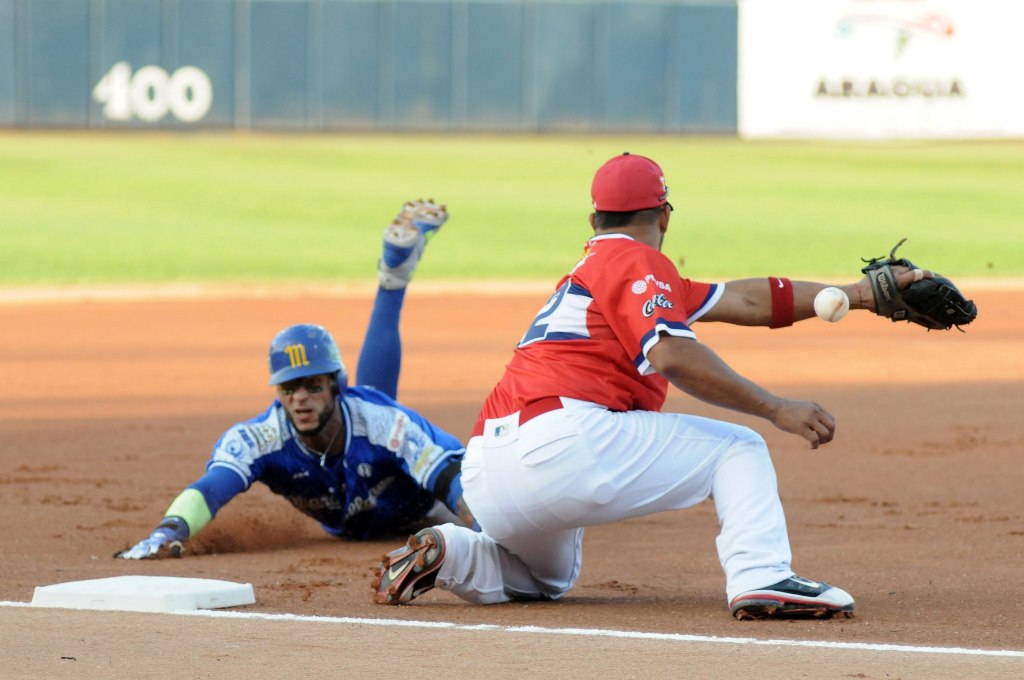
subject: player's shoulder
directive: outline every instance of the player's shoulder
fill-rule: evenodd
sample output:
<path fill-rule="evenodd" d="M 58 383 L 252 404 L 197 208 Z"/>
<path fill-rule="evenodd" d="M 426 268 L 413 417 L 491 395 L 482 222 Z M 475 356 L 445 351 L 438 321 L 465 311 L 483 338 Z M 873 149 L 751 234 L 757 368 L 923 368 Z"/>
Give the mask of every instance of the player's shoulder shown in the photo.
<path fill-rule="evenodd" d="M 222 451 L 236 457 L 244 456 L 254 458 L 281 450 L 286 444 L 290 436 L 284 411 L 279 402 L 276 401 L 262 413 L 250 419 L 236 423 L 226 430 L 215 446 L 215 451 Z"/>
<path fill-rule="evenodd" d="M 381 427 L 383 423 L 388 423 L 399 417 L 404 417 L 408 409 L 386 394 L 372 387 L 366 386 L 357 386 L 347 388 L 342 398 L 343 405 L 346 413 L 351 422 L 353 435 L 362 436 L 368 431 Z"/>
<path fill-rule="evenodd" d="M 415 410 L 398 402 L 382 392 L 369 387 L 361 386 L 347 389 L 342 399 L 353 437 L 365 438 L 373 443 L 393 448 L 394 443 L 415 432 L 420 433 L 431 427 L 426 418 Z"/>
<path fill-rule="evenodd" d="M 348 404 L 358 407 L 364 404 L 378 405 L 383 406 L 398 406 L 398 402 L 385 393 L 369 385 L 359 385 L 357 386 L 351 386 L 346 389 L 342 398 Z"/>

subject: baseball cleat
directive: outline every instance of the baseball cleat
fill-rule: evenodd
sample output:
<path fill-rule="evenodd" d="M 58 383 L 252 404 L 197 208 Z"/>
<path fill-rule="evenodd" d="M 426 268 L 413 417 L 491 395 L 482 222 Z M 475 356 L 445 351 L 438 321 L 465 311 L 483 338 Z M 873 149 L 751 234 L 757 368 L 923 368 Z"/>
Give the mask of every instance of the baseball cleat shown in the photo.
<path fill-rule="evenodd" d="M 408 217 L 424 236 L 427 243 L 436 234 L 448 219 L 447 205 L 439 205 L 431 198 L 426 200 L 422 199 L 407 202 L 402 206 L 401 217 Z"/>
<path fill-rule="evenodd" d="M 382 258 L 378 261 L 379 285 L 388 290 L 403 289 L 408 284 L 428 242 L 448 219 L 446 206 L 436 204 L 432 199 L 426 200 L 406 201 L 397 217 L 384 229 Z"/>
<path fill-rule="evenodd" d="M 842 613 L 846 617 L 852 617 L 855 606 L 854 600 L 847 592 L 823 582 L 812 581 L 795 575 L 765 588 L 745 592 L 733 599 L 730 605 L 731 615 L 740 620 L 750 620 L 772 618 L 808 618 L 827 619 L 838 613 Z"/>
<path fill-rule="evenodd" d="M 422 593 L 432 589 L 435 585 L 437 573 L 446 555 L 446 544 L 443 535 L 437 529 L 427 528 L 409 537 L 406 545 L 384 555 L 378 567 L 378 573 L 372 585 L 373 596 L 376 603 L 393 605 L 406 604 Z"/>

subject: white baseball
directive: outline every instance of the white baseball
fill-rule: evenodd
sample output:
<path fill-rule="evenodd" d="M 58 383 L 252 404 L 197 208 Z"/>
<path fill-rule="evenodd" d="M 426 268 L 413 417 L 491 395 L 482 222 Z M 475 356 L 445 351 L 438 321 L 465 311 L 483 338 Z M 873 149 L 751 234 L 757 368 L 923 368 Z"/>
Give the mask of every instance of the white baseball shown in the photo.
<path fill-rule="evenodd" d="M 814 309 L 817 316 L 825 321 L 836 322 L 840 320 L 846 315 L 849 310 L 850 304 L 849 299 L 845 293 L 840 289 L 836 287 L 827 287 L 820 291 L 816 296 L 814 300 Z"/>

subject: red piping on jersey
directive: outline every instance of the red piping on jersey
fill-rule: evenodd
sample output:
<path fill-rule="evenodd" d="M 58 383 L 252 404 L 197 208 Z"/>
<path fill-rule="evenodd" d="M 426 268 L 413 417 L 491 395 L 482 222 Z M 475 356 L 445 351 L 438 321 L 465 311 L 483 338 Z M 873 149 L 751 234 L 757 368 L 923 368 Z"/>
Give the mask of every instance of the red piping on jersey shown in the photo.
<path fill-rule="evenodd" d="M 538 400 L 531 402 L 520 410 L 519 424 L 520 426 L 539 415 L 563 408 L 563 405 L 560 397 L 545 397 Z M 485 419 L 479 419 L 476 423 L 471 434 L 472 437 L 483 435 Z"/>

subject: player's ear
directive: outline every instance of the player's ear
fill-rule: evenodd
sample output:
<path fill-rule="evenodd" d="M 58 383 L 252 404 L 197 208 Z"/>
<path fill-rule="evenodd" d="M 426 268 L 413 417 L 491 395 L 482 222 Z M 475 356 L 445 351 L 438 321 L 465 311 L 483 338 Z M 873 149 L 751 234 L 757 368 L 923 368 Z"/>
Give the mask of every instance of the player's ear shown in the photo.
<path fill-rule="evenodd" d="M 662 233 L 666 231 L 673 211 L 675 210 L 670 203 L 666 202 L 662 207 L 661 213 L 659 215 L 659 227 Z"/>
<path fill-rule="evenodd" d="M 596 212 L 592 212 L 589 216 L 589 221 L 592 228 L 592 229 L 596 231 L 597 227 L 596 222 Z"/>

